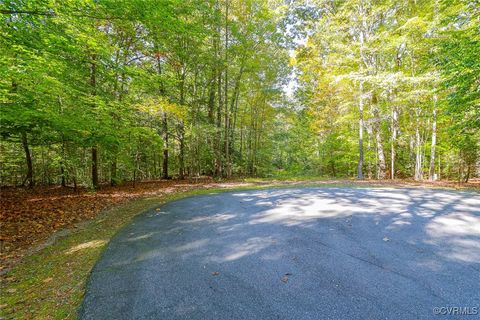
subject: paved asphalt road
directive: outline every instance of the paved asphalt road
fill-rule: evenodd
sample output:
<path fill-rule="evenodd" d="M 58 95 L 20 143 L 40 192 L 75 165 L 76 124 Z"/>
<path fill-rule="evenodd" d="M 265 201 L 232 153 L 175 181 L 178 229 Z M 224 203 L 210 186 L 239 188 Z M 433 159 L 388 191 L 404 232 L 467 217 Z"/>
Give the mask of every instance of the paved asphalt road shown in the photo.
<path fill-rule="evenodd" d="M 378 319 L 480 319 L 480 193 L 422 189 L 356 188 L 298 188 L 234 192 L 193 197 L 172 202 L 139 216 L 113 239 L 92 272 L 80 314 L 81 319 Z M 448 316 L 449 312 L 475 313 L 479 314 L 467 316 Z M 446 307 L 468 308 L 455 311 Z"/>

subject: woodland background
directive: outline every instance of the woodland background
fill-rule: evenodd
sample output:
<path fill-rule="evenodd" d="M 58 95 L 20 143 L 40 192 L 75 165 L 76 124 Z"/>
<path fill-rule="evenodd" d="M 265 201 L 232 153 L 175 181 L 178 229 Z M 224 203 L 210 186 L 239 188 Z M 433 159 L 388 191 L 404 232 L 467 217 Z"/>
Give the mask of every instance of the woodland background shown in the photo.
<path fill-rule="evenodd" d="M 271 0 L 61 0 L 4 0 L 0 6 L 0 154 L 2 186 L 43 185 L 81 186 L 96 189 L 101 185 L 176 177 L 214 176 L 223 178 L 252 176 L 275 177 L 299 175 L 331 177 L 442 179 L 465 181 L 479 175 L 480 105 L 480 6 L 477 0 L 378 0 L 313 0 L 307 1 Z"/>

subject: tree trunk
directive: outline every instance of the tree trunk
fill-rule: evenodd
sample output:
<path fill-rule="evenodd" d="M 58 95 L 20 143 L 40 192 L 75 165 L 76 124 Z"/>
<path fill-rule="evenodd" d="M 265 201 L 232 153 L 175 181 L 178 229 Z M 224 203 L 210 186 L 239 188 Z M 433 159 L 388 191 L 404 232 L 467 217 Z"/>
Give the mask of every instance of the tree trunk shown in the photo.
<path fill-rule="evenodd" d="M 385 163 L 385 156 L 382 143 L 381 132 L 380 121 L 381 121 L 378 108 L 376 101 L 372 103 L 375 103 L 374 107 L 375 127 L 375 135 L 377 155 L 378 162 L 377 169 L 377 179 L 381 179 L 381 180 L 385 179 L 386 164 Z"/>
<path fill-rule="evenodd" d="M 442 174 L 441 159 L 440 154 L 438 157 L 438 173 L 437 180 L 440 180 L 442 178 Z"/>
<path fill-rule="evenodd" d="M 61 179 L 61 185 L 62 187 L 66 187 L 65 171 L 64 168 L 63 163 L 60 163 L 60 167 Z"/>
<path fill-rule="evenodd" d="M 235 83 L 235 87 L 232 95 L 230 108 L 231 112 L 231 116 L 233 117 L 233 123 L 231 120 L 229 123 L 229 133 L 230 137 L 229 142 L 229 150 L 230 158 L 229 171 L 230 169 L 229 176 L 233 175 L 232 174 L 232 164 L 233 160 L 231 158 L 234 153 L 235 130 L 236 126 L 237 118 L 238 103 L 240 91 L 240 84 L 244 69 L 243 61 L 238 76 Z"/>
<path fill-rule="evenodd" d="M 364 179 L 363 172 L 364 153 L 363 150 L 363 115 L 364 111 L 363 90 L 363 80 L 360 80 L 359 87 L 359 156 L 357 172 L 357 179 Z M 362 17 L 362 25 L 359 32 L 360 50 L 360 61 L 359 70 L 361 75 L 359 76 L 363 77 L 363 63 L 365 60 L 363 54 L 364 45 L 365 37 L 366 20 L 363 3 L 362 1 L 359 9 Z"/>
<path fill-rule="evenodd" d="M 239 156 L 239 162 L 241 169 L 242 167 L 241 171 L 243 171 L 243 150 L 244 138 L 243 121 L 241 121 L 240 126 L 240 139 Z"/>
<path fill-rule="evenodd" d="M 330 164 L 332 172 L 333 177 L 335 178 L 336 176 L 336 171 L 335 162 L 333 158 L 333 154 L 331 154 L 330 157 L 331 157 Z"/>
<path fill-rule="evenodd" d="M 364 159 L 363 148 L 363 113 L 364 109 L 363 100 L 363 82 L 361 79 L 359 86 L 359 148 L 358 173 L 358 179 L 363 179 L 363 163 Z"/>
<path fill-rule="evenodd" d="M 91 166 L 92 180 L 92 185 L 94 189 L 98 189 L 98 163 L 97 146 L 93 145 L 91 149 L 91 154 L 92 162 Z M 96 54 L 92 54 L 91 57 L 90 83 L 92 91 L 92 96 L 96 96 Z"/>
<path fill-rule="evenodd" d="M 114 158 L 111 163 L 110 178 L 110 184 L 111 186 L 115 186 L 117 183 L 117 160 L 118 159 Z"/>
<path fill-rule="evenodd" d="M 381 131 L 379 127 L 379 125 L 376 129 L 376 140 L 377 146 L 378 160 L 377 179 L 385 179 L 385 171 L 386 169 L 385 158 L 381 137 Z"/>
<path fill-rule="evenodd" d="M 184 125 L 183 121 L 180 121 L 178 133 L 179 137 L 180 150 L 179 155 L 179 177 L 180 179 L 184 179 L 185 175 L 185 166 L 184 162 L 185 146 L 185 134 Z"/>
<path fill-rule="evenodd" d="M 24 186 L 27 181 L 28 181 L 28 185 L 31 189 L 34 185 L 33 174 L 33 167 L 31 155 L 29 148 L 27 137 L 27 133 L 23 130 L 21 134 L 23 148 L 24 148 L 25 155 L 27 167 L 27 174 L 25 179 L 23 183 Z"/>
<path fill-rule="evenodd" d="M 215 111 L 215 100 L 216 90 L 215 85 L 217 82 L 214 70 L 212 79 L 210 83 L 208 103 L 208 119 L 210 124 L 214 124 L 215 122 L 214 109 Z"/>
<path fill-rule="evenodd" d="M 222 174 L 222 159 L 221 122 L 221 116 L 223 100 L 222 97 L 222 69 L 221 65 L 222 60 L 221 55 L 221 28 L 220 23 L 216 28 L 217 33 L 214 39 L 214 54 L 216 62 L 216 68 L 215 70 L 217 86 L 217 102 L 215 130 L 214 147 L 214 175 L 218 177 Z M 219 1 L 216 1 L 215 5 L 218 13 L 220 14 Z"/>
<path fill-rule="evenodd" d="M 372 124 L 368 124 L 364 126 L 367 133 L 368 138 L 367 143 L 367 154 L 371 154 L 373 147 L 372 149 L 373 133 L 373 126 Z M 367 174 L 367 178 L 372 180 L 373 176 L 372 161 L 367 161 L 366 164 Z M 377 154 L 375 151 L 375 155 Z M 377 159 L 376 156 L 375 159 Z M 369 160 L 371 159 L 366 159 Z"/>
<path fill-rule="evenodd" d="M 422 168 L 423 164 L 422 154 L 421 143 L 421 139 L 419 127 L 419 112 L 417 108 L 416 113 L 417 122 L 416 120 L 415 144 L 416 148 L 415 154 L 416 154 L 415 170 L 415 174 L 414 179 L 418 181 L 422 180 L 423 178 L 423 172 Z"/>
<path fill-rule="evenodd" d="M 467 165 L 467 173 L 465 177 L 464 183 L 468 183 L 470 177 L 471 171 L 471 165 Z"/>
<path fill-rule="evenodd" d="M 184 180 L 185 172 L 185 165 L 184 161 L 185 155 L 185 133 L 184 124 L 183 120 L 179 120 L 178 127 L 177 125 L 178 138 L 180 146 L 179 155 L 179 178 Z M 182 107 L 185 103 L 185 84 L 186 72 L 186 68 L 183 64 L 182 71 L 180 79 L 180 98 L 179 102 Z"/>
<path fill-rule="evenodd" d="M 221 176 L 222 172 L 222 155 L 221 148 L 222 150 L 221 144 L 222 146 L 221 139 L 221 115 L 223 102 L 222 95 L 221 76 L 221 72 L 219 72 L 218 77 L 218 84 L 217 88 L 218 92 L 218 102 L 216 120 L 216 137 L 215 160 L 215 176 Z"/>
<path fill-rule="evenodd" d="M 61 185 L 62 187 L 66 187 L 66 182 L 65 167 L 64 163 L 65 157 L 65 140 L 63 134 L 62 135 L 62 139 L 61 156 L 60 166 L 61 176 Z"/>
<path fill-rule="evenodd" d="M 168 159 L 169 155 L 168 148 L 169 137 L 168 130 L 168 124 L 167 113 L 164 111 L 162 114 L 162 120 L 163 142 L 164 143 L 163 150 L 162 176 L 163 179 L 169 179 L 168 172 Z M 160 57 L 159 53 L 157 56 L 157 73 L 160 77 L 162 74 L 162 69 Z M 165 90 L 163 82 L 161 78 L 160 79 L 159 88 L 159 92 L 160 96 L 165 95 Z M 156 51 L 158 52 L 159 50 L 155 44 Z"/>
<path fill-rule="evenodd" d="M 429 171 L 429 177 L 430 181 L 436 180 L 435 171 L 435 157 L 437 133 L 437 101 L 438 97 L 436 92 L 437 88 L 436 84 L 434 85 L 433 104 L 433 119 L 432 130 L 431 147 L 431 151 Z M 433 10 L 434 30 L 434 34 L 438 27 L 439 19 L 438 21 L 439 11 L 439 1 L 435 0 Z M 435 71 L 435 66 L 434 69 Z"/>
<path fill-rule="evenodd" d="M 231 176 L 231 168 L 230 149 L 229 151 L 230 144 L 229 140 L 230 136 L 229 132 L 230 126 L 230 113 L 228 107 L 228 75 L 228 48 L 229 36 L 228 23 L 229 5 L 229 1 L 227 0 L 225 2 L 225 24 L 224 28 L 225 36 L 224 50 L 225 68 L 224 91 L 224 104 L 225 112 L 224 117 L 225 121 L 224 126 L 224 141 L 225 163 L 225 173 L 224 173 L 227 178 Z"/>
<path fill-rule="evenodd" d="M 434 96 L 434 100 L 433 119 L 432 130 L 431 147 L 430 164 L 429 173 L 429 177 L 430 181 L 434 181 L 436 177 L 435 176 L 435 157 L 437 126 L 437 120 L 436 122 L 437 114 L 436 104 L 437 102 L 437 97 L 435 93 Z"/>
<path fill-rule="evenodd" d="M 395 159 L 396 155 L 395 151 L 395 147 L 397 136 L 398 115 L 398 113 L 397 109 L 394 105 L 392 108 L 392 126 L 391 131 L 392 129 L 391 146 L 391 176 L 390 176 L 392 180 L 395 179 Z"/>
<path fill-rule="evenodd" d="M 95 146 L 91 148 L 91 154 L 92 164 L 91 168 L 92 172 L 92 185 L 94 189 L 98 189 L 98 158 L 97 147 Z"/>
<path fill-rule="evenodd" d="M 162 175 L 163 179 L 167 179 L 169 178 L 168 171 L 168 162 L 169 154 L 168 145 L 169 141 L 168 126 L 167 113 L 163 112 L 162 120 L 163 132 L 164 147 L 163 152 L 163 158 Z"/>

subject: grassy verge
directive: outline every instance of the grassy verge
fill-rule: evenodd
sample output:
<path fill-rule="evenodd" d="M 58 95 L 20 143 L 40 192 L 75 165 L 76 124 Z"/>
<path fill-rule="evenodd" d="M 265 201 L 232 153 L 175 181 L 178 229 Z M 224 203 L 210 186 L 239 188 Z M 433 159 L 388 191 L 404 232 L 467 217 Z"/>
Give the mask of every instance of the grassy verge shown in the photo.
<path fill-rule="evenodd" d="M 315 182 L 306 181 L 292 184 L 279 182 L 270 183 L 261 179 L 258 184 L 240 185 L 233 185 L 226 188 L 193 190 L 134 200 L 109 210 L 57 240 L 53 244 L 26 258 L 6 275 L 2 282 L 2 291 L 0 303 L 0 319 L 75 319 L 84 294 L 85 284 L 90 271 L 99 257 L 104 247 L 115 233 L 129 222 L 132 218 L 140 213 L 169 201 L 189 196 L 237 190 L 259 189 L 275 187 L 295 187 L 306 186 L 337 187 L 341 186 L 356 187 L 371 187 L 375 185 L 360 185 L 346 181 L 342 182 L 329 183 L 325 181 Z"/>

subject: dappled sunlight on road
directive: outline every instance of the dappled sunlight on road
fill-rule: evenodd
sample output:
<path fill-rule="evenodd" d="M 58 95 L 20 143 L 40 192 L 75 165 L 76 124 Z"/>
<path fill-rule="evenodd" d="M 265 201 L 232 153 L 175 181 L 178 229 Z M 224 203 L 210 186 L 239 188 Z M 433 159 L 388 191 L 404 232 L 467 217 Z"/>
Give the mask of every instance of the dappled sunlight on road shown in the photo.
<path fill-rule="evenodd" d="M 325 219 L 343 219 L 351 217 L 360 218 L 366 223 L 383 227 L 384 233 L 399 232 L 406 228 L 414 230 L 414 234 L 408 240 L 412 243 L 424 243 L 438 246 L 437 253 L 446 259 L 467 262 L 480 262 L 480 202 L 479 197 L 466 193 L 411 189 L 365 189 L 354 191 L 346 189 L 332 189 L 325 193 L 322 189 L 306 191 L 299 194 L 294 190 L 286 190 L 278 191 L 273 195 L 257 192 L 232 194 L 248 206 L 263 206 L 264 210 L 251 215 L 248 220 L 248 224 L 252 225 L 263 224 L 278 224 L 286 226 L 311 227 L 316 225 Z M 370 232 L 380 231 L 374 229 Z M 363 197 L 358 197 L 359 192 Z"/>
<path fill-rule="evenodd" d="M 363 235 L 364 240 L 355 244 L 366 256 L 377 254 L 368 241 L 379 244 L 379 252 L 408 246 L 419 252 L 429 252 L 433 259 L 419 258 L 415 262 L 419 268 L 440 269 L 443 261 L 456 261 L 464 263 L 474 263 L 480 261 L 480 212 L 480 200 L 478 196 L 460 192 L 411 189 L 374 188 L 364 189 L 331 188 L 312 188 L 308 189 L 273 189 L 269 191 L 247 191 L 196 197 L 195 205 L 183 207 L 187 201 L 174 202 L 146 215 L 151 221 L 141 232 L 138 227 L 124 240 L 116 244 L 124 246 L 126 251 L 131 250 L 132 258 L 127 258 L 121 265 L 180 254 L 185 259 L 201 255 L 205 263 L 214 262 L 218 263 L 236 260 L 265 253 L 269 260 L 283 255 L 276 252 L 268 252 L 277 246 L 302 241 L 295 234 L 302 230 L 311 230 L 323 246 L 335 248 L 344 241 Z M 170 240 L 161 242 L 161 246 L 138 254 L 138 248 L 131 243 L 141 245 L 145 241 L 157 241 L 161 238 Z M 198 237 L 194 230 L 200 231 L 209 230 Z M 216 201 L 220 197 L 228 197 L 227 201 Z M 172 208 L 180 212 L 172 215 Z"/>
<path fill-rule="evenodd" d="M 256 215 L 250 220 L 249 224 L 266 223 L 281 223 L 287 225 L 297 225 L 309 220 L 321 218 L 332 218 L 348 216 L 351 212 L 351 208 L 342 204 L 336 204 L 334 201 L 326 199 L 316 199 L 313 197 L 290 200 L 281 201 L 272 208 Z"/>
<path fill-rule="evenodd" d="M 207 222 L 214 223 L 229 220 L 235 217 L 235 215 L 231 214 L 216 214 L 214 215 L 210 215 L 198 216 L 191 219 L 185 220 L 180 220 L 177 222 L 182 223 L 192 223 Z"/>
<path fill-rule="evenodd" d="M 469 213 L 452 213 L 446 215 L 433 218 L 425 227 L 426 233 L 428 237 L 426 242 L 439 246 L 439 252 L 445 259 L 476 263 L 480 262 L 480 216 Z"/>
<path fill-rule="evenodd" d="M 385 301 L 383 308 L 392 305 L 420 305 L 425 310 L 448 301 L 454 303 L 473 303 L 471 292 L 478 292 L 480 288 L 472 279 L 478 278 L 480 263 L 480 195 L 475 193 L 435 190 L 380 188 L 294 188 L 236 192 L 199 196 L 170 202 L 137 218 L 110 243 L 92 274 L 93 290 L 87 298 L 92 304 L 98 297 L 108 306 L 109 297 L 124 296 L 128 301 L 130 292 L 144 292 L 142 298 L 159 295 L 161 299 L 150 302 L 161 305 L 160 310 L 171 307 L 162 304 L 166 296 L 174 296 L 181 310 L 184 296 L 198 297 L 194 290 L 200 290 L 213 300 L 235 294 L 236 299 L 254 299 L 259 302 L 276 292 L 282 300 L 303 303 L 310 300 L 349 303 L 351 297 L 362 297 L 368 300 Z M 301 294 L 303 300 L 295 300 Z"/>
<path fill-rule="evenodd" d="M 150 237 L 154 234 L 153 232 L 150 232 L 136 236 L 130 237 L 125 241 L 135 241 L 142 240 L 146 239 Z"/>
<path fill-rule="evenodd" d="M 217 262 L 227 261 L 231 261 L 239 259 L 245 256 L 257 253 L 271 245 L 277 242 L 271 237 L 252 237 L 248 239 L 243 243 L 227 246 L 226 250 L 227 254 L 223 257 L 214 257 L 210 260 Z"/>

